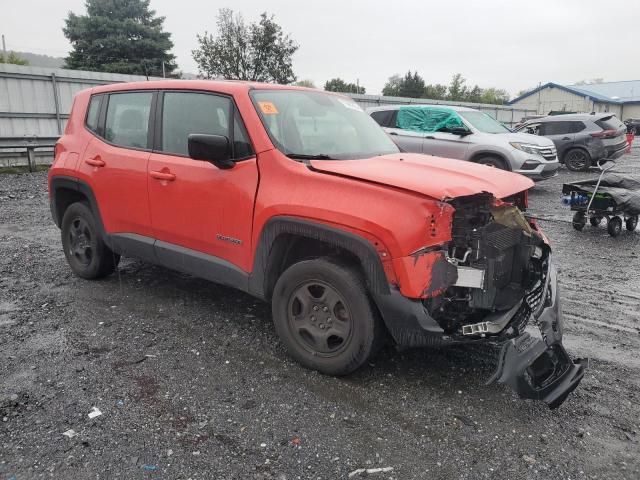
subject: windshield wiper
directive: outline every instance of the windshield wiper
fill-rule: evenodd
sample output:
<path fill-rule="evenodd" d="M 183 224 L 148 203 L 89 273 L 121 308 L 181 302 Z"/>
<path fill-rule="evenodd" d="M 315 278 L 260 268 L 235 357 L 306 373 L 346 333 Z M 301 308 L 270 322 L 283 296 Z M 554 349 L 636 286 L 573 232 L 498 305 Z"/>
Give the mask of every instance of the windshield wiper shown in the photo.
<path fill-rule="evenodd" d="M 308 160 L 333 160 L 335 159 L 326 154 L 317 154 L 313 155 L 305 154 L 294 153 L 290 153 L 286 156 L 293 159 Z"/>

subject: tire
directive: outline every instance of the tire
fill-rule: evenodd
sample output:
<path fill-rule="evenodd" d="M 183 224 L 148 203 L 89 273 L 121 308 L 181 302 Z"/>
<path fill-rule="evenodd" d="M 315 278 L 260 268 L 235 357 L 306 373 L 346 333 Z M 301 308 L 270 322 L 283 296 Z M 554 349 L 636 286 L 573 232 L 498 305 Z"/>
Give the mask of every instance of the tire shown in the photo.
<path fill-rule="evenodd" d="M 506 163 L 500 158 L 492 156 L 484 156 L 477 159 L 476 163 L 485 165 L 503 170 L 508 170 Z"/>
<path fill-rule="evenodd" d="M 625 225 L 627 230 L 629 231 L 633 231 L 636 229 L 638 222 L 638 215 L 634 215 L 636 216 L 627 217 L 625 221 Z"/>
<path fill-rule="evenodd" d="M 575 230 L 582 231 L 586 224 L 586 217 L 585 213 L 581 212 L 576 212 L 572 220 L 572 225 Z"/>
<path fill-rule="evenodd" d="M 277 279 L 272 298 L 272 311 L 276 331 L 291 356 L 305 367 L 330 375 L 347 375 L 362 366 L 380 347 L 384 333 L 384 328 L 378 312 L 370 299 L 363 279 L 357 270 L 333 258 L 321 258 L 302 261 L 291 266 Z"/>
<path fill-rule="evenodd" d="M 608 232 L 611 237 L 616 237 L 621 234 L 622 228 L 622 220 L 619 216 L 615 216 L 611 218 L 610 217 L 607 227 Z"/>
<path fill-rule="evenodd" d="M 78 276 L 85 279 L 97 279 L 113 273 L 121 257 L 112 252 L 104 243 L 99 233 L 94 215 L 88 205 L 83 202 L 76 202 L 67 208 L 62 219 L 61 230 L 62 243 L 66 259 L 74 273 Z"/>
<path fill-rule="evenodd" d="M 574 148 L 569 150 L 565 153 L 563 162 L 567 168 L 571 171 L 578 172 L 583 172 L 588 170 L 592 162 L 589 153 L 584 150 L 578 148 Z"/>
<path fill-rule="evenodd" d="M 600 225 L 603 218 L 602 216 L 591 216 L 589 220 L 591 225 L 594 227 L 598 227 Z"/>

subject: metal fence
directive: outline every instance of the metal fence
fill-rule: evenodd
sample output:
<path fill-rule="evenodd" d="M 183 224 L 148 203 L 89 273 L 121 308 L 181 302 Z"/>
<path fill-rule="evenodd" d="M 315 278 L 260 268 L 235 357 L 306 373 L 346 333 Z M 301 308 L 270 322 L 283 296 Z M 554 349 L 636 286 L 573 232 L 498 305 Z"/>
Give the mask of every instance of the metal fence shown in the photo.
<path fill-rule="evenodd" d="M 40 163 L 49 163 L 52 158 L 52 149 L 48 146 L 51 141 L 62 134 L 69 116 L 74 96 L 78 91 L 94 86 L 114 83 L 146 80 L 145 76 L 126 75 L 97 72 L 20 66 L 9 64 L 0 64 L 0 165 L 10 165 L 27 164 L 29 160 Z M 24 144 L 28 146 L 43 145 L 36 150 L 25 148 L 8 148 Z"/>
<path fill-rule="evenodd" d="M 50 145 L 64 130 L 71 108 L 74 95 L 80 90 L 94 86 L 114 83 L 147 80 L 145 76 L 140 76 L 73 70 L 18 66 L 9 64 L 0 64 L 0 166 L 42 163 L 49 163 L 53 157 Z M 508 126 L 512 126 L 525 116 L 535 114 L 535 110 L 499 105 L 480 104 L 370 95 L 348 94 L 363 107 L 377 106 L 391 104 L 434 104 L 466 106 L 481 110 Z M 24 145 L 24 148 L 9 148 Z"/>
<path fill-rule="evenodd" d="M 417 98 L 396 97 L 356 94 L 347 94 L 364 108 L 388 105 L 409 104 L 420 104 L 439 105 L 460 106 L 474 108 L 482 111 L 509 127 L 512 127 L 519 122 L 524 117 L 537 114 L 535 109 L 529 109 L 513 107 L 505 105 L 483 104 L 464 102 L 458 102 Z"/>

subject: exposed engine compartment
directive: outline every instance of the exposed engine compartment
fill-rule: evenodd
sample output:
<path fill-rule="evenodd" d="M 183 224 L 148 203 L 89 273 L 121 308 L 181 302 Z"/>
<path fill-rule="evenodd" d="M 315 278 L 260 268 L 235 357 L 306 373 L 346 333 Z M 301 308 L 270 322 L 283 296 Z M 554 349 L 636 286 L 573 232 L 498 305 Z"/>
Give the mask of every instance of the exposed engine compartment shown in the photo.
<path fill-rule="evenodd" d="M 458 268 L 458 281 L 440 295 L 425 299 L 423 303 L 428 312 L 448 334 L 480 335 L 498 333 L 490 329 L 502 330 L 500 322 L 508 320 L 512 322 L 514 333 L 522 331 L 529 319 L 531 312 L 540 301 L 549 254 L 549 249 L 542 237 L 528 222 L 524 216 L 525 202 L 509 199 L 510 203 L 501 202 L 488 193 L 456 198 L 449 202 L 455 209 L 452 224 L 452 239 L 448 246 L 448 261 Z"/>

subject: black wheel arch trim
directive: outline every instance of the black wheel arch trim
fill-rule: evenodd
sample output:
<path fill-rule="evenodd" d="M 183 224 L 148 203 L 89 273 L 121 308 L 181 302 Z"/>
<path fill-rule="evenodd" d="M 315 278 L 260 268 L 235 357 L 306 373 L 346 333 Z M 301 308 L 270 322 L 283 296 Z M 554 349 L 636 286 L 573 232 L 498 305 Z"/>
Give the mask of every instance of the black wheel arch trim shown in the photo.
<path fill-rule="evenodd" d="M 106 234 L 97 202 L 93 191 L 88 183 L 75 177 L 58 175 L 52 177 L 49 184 L 50 192 L 50 208 L 53 219 L 57 226 L 61 227 L 63 214 L 58 209 L 57 194 L 60 189 L 67 189 L 79 192 L 87 199 L 91 210 L 94 215 L 100 235 L 109 248 L 113 248 L 109 236 Z"/>
<path fill-rule="evenodd" d="M 470 160 L 470 161 L 474 163 L 478 163 L 478 159 L 479 160 L 484 157 L 493 157 L 501 160 L 506 168 L 507 171 L 512 171 L 513 169 L 510 163 L 507 158 L 503 155 L 497 152 L 493 151 L 480 151 L 475 153 L 474 153 Z"/>
<path fill-rule="evenodd" d="M 270 294 L 269 289 L 273 287 L 270 282 L 268 273 L 278 259 L 273 247 L 278 237 L 285 234 L 293 235 L 323 242 L 346 250 L 353 254 L 359 259 L 366 278 L 367 285 L 372 294 L 389 294 L 389 285 L 380 259 L 373 245 L 367 240 L 355 234 L 323 224 L 304 219 L 287 216 L 277 216 L 268 221 L 262 231 L 257 245 L 252 273 L 249 282 L 249 293 L 258 297 L 268 299 Z"/>

